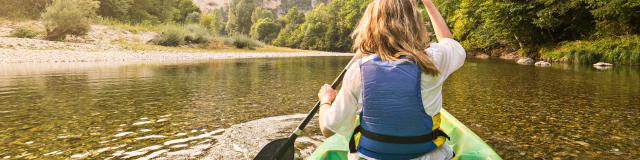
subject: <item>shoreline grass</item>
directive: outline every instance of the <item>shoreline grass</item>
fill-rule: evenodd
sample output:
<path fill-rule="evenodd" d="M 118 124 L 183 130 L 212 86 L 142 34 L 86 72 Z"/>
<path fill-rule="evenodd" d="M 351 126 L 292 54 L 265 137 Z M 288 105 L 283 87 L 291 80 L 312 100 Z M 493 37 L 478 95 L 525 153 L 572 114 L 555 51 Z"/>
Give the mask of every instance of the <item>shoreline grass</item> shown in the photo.
<path fill-rule="evenodd" d="M 540 50 L 541 56 L 542 59 L 556 62 L 563 62 L 587 64 L 591 64 L 599 62 L 604 62 L 617 64 L 634 65 L 640 64 L 640 35 L 632 35 L 630 36 L 626 36 L 607 38 L 592 40 L 581 40 L 568 42 L 561 44 L 557 47 L 549 49 L 549 48 Z"/>
<path fill-rule="evenodd" d="M 290 48 L 270 46 L 266 46 L 261 48 L 257 48 L 253 50 L 249 49 L 226 48 L 216 49 L 209 49 L 196 47 L 184 46 L 170 47 L 172 46 L 164 46 L 151 44 L 129 43 L 120 43 L 119 45 L 123 46 L 125 49 L 137 51 L 158 51 L 181 52 L 194 52 L 217 53 L 266 53 L 273 52 L 296 53 L 316 53 L 320 51 L 305 50 Z"/>

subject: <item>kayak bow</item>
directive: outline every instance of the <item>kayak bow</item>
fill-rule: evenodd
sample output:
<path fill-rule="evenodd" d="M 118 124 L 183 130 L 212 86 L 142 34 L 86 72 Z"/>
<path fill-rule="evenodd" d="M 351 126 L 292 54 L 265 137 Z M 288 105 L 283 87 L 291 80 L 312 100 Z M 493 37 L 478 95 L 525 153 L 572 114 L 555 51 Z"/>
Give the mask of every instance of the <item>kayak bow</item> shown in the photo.
<path fill-rule="evenodd" d="M 477 135 L 445 110 L 441 110 L 441 114 L 443 119 L 440 128 L 452 138 L 446 143 L 450 145 L 456 154 L 453 160 L 461 159 L 465 160 L 470 159 L 475 160 L 479 159 L 486 160 L 501 160 L 502 158 L 487 144 Z M 339 135 L 335 135 L 328 138 L 314 151 L 314 153 L 306 159 L 316 160 L 346 160 L 349 151 L 348 146 L 348 139 Z"/>

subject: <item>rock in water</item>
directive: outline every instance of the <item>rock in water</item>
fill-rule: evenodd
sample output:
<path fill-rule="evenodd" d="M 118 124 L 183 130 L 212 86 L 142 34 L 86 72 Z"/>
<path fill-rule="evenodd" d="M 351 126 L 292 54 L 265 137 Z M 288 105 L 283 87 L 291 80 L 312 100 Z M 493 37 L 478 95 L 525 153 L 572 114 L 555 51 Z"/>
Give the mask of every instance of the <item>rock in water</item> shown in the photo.
<path fill-rule="evenodd" d="M 613 66 L 613 64 L 609 63 L 601 62 L 599 62 L 593 65 L 594 66 Z"/>
<path fill-rule="evenodd" d="M 523 65 L 530 65 L 534 64 L 535 61 L 531 58 L 525 57 L 527 58 L 521 58 L 517 60 L 517 63 Z"/>
<path fill-rule="evenodd" d="M 535 63 L 535 66 L 544 67 L 550 67 L 551 65 L 551 63 L 543 61 L 539 61 Z"/>
<path fill-rule="evenodd" d="M 595 68 L 601 70 L 611 69 L 613 66 L 613 64 L 603 62 L 599 62 L 593 65 L 594 67 Z"/>

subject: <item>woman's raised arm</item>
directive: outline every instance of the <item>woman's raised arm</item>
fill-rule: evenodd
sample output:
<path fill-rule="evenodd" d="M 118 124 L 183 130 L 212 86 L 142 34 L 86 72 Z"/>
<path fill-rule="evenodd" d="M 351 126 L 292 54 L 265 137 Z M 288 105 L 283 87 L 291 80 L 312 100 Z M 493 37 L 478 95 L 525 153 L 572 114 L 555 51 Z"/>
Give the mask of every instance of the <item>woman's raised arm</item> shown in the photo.
<path fill-rule="evenodd" d="M 437 7 L 435 6 L 431 0 L 422 0 L 423 3 L 428 13 L 435 32 L 436 36 L 439 41 L 443 39 L 444 38 L 453 38 L 452 34 L 451 34 L 450 30 L 446 24 L 444 19 L 439 12 Z"/>

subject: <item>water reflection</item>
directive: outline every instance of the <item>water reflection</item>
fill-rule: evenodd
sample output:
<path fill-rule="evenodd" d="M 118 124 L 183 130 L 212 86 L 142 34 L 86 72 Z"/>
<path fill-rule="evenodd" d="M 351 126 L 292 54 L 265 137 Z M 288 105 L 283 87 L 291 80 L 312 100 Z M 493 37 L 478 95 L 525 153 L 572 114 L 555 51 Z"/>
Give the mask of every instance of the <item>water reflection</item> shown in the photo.
<path fill-rule="evenodd" d="M 558 157 L 577 159 L 598 159 L 602 158 L 623 159 L 640 156 L 636 151 L 640 148 L 640 142 L 636 137 L 640 137 L 640 118 L 634 115 L 640 113 L 640 73 L 638 68 L 618 67 L 605 71 L 601 71 L 589 66 L 567 65 L 558 64 L 549 69 L 515 65 L 512 62 L 469 60 L 465 67 L 454 74 L 445 86 L 445 106 L 450 112 L 489 142 L 497 152 L 507 159 L 551 158 Z"/>
<path fill-rule="evenodd" d="M 69 69 L 63 67 L 54 71 L 36 71 L 28 70 L 14 71 L 10 68 L 0 68 L 0 158 L 23 159 L 83 158 L 92 159 L 152 158 L 157 156 L 202 158 L 206 149 L 218 143 L 216 137 L 226 132 L 220 129 L 248 121 L 268 117 L 306 112 L 315 100 L 315 92 L 322 83 L 329 82 L 348 61 L 350 57 L 318 57 L 304 58 L 218 60 L 211 62 L 184 64 L 150 64 Z M 500 154 L 507 159 L 550 159 L 554 158 L 575 159 L 626 159 L 640 157 L 636 151 L 640 149 L 640 119 L 637 115 L 640 111 L 640 69 L 633 67 L 617 67 L 602 71 L 589 66 L 555 64 L 548 69 L 517 65 L 509 61 L 483 60 L 468 60 L 464 67 L 454 74 L 445 85 L 444 95 L 445 108 L 482 137 Z"/>
<path fill-rule="evenodd" d="M 221 60 L 205 63 L 166 65 L 132 65 L 108 69 L 102 68 L 87 70 L 50 73 L 10 75 L 0 75 L 0 122 L 0 157 L 17 158 L 101 158 L 115 157 L 124 158 L 142 157 L 152 151 L 167 149 L 166 153 L 195 146 L 191 141 L 210 141 L 212 131 L 245 121 L 277 115 L 305 112 L 309 105 L 312 105 L 317 86 L 333 78 L 347 61 L 349 57 L 259 59 Z M 177 144 L 170 142 L 180 138 L 188 140 Z"/>

